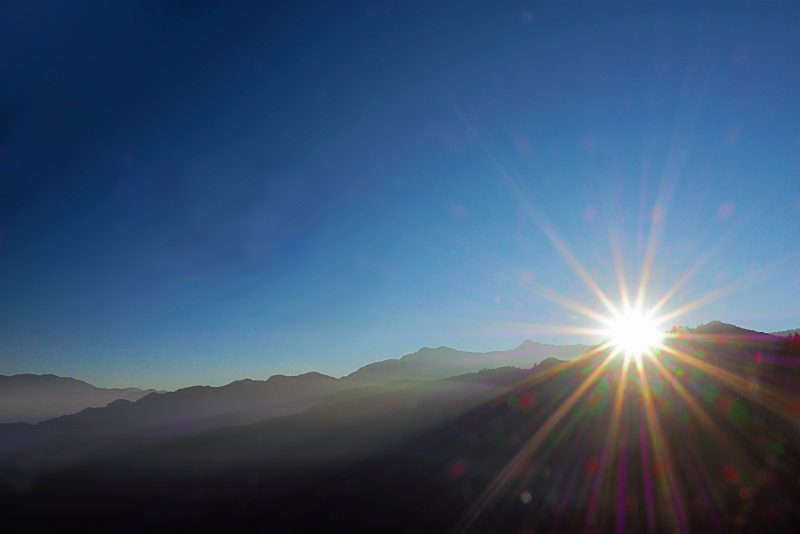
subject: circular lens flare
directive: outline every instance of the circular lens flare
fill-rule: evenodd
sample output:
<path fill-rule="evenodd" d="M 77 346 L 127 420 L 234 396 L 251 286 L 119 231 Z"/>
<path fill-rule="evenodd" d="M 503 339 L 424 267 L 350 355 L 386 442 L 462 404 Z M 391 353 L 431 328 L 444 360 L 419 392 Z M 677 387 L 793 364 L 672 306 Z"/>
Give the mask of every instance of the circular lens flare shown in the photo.
<path fill-rule="evenodd" d="M 606 332 L 612 344 L 618 352 L 628 357 L 639 357 L 657 347 L 661 344 L 664 334 L 660 331 L 657 323 L 639 310 L 630 310 L 613 319 Z"/>

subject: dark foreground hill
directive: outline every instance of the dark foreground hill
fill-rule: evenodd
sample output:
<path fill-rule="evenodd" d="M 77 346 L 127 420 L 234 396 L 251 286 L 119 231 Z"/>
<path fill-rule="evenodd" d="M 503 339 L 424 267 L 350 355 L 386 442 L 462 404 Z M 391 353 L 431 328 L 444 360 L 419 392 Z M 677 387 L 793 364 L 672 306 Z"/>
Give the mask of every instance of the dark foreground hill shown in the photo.
<path fill-rule="evenodd" d="M 571 362 L 547 362 L 530 371 L 503 369 L 437 381 L 406 381 L 343 391 L 304 413 L 193 436 L 164 439 L 127 439 L 110 442 L 76 463 L 53 468 L 37 463 L 9 463 L 0 470 L 0 506 L 4 524 L 13 528 L 79 528 L 83 530 L 174 530 L 434 532 L 463 531 L 533 532 L 556 531 L 722 531 L 795 532 L 800 526 L 799 348 L 794 341 L 736 329 L 715 327 L 677 333 L 654 358 L 628 359 L 598 352 Z"/>

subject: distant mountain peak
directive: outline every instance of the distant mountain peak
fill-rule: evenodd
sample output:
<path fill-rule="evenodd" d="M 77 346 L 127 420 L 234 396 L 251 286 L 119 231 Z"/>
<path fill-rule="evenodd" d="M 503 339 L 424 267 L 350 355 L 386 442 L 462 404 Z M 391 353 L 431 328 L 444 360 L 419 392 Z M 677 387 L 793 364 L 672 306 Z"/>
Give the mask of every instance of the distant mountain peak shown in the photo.
<path fill-rule="evenodd" d="M 698 325 L 697 328 L 741 328 L 731 323 L 727 323 L 719 320 L 712 320 L 712 321 Z"/>
<path fill-rule="evenodd" d="M 62 383 L 74 383 L 84 384 L 90 387 L 90 384 L 84 381 L 70 377 L 65 377 L 57 375 L 51 373 L 45 374 L 21 373 L 22 374 L 8 375 L 0 375 L 0 378 L 13 380 L 18 382 L 22 381 L 31 382 L 48 383 L 53 383 L 57 382 Z"/>
<path fill-rule="evenodd" d="M 419 353 L 425 352 L 442 351 L 454 351 L 458 350 L 444 345 L 441 345 L 437 347 L 422 347 L 416 352 Z"/>
<path fill-rule="evenodd" d="M 447 354 L 461 352 L 465 352 L 446 346 L 442 345 L 437 347 L 422 347 L 413 353 L 407 354 L 401 357 L 402 360 L 413 358 L 420 356 L 428 356 L 436 354 Z"/>
<path fill-rule="evenodd" d="M 60 416 L 79 412 L 87 408 L 96 408 L 105 406 L 118 399 L 137 400 L 153 391 L 134 388 L 100 388 L 81 380 L 49 374 L 32 374 L 28 373 L 9 376 L 0 375 L 0 423 L 26 422 L 33 423 Z"/>
<path fill-rule="evenodd" d="M 312 371 L 308 372 L 295 375 L 289 375 L 279 374 L 273 375 L 266 380 L 266 382 L 275 381 L 293 381 L 307 379 L 314 379 L 318 380 L 322 379 L 327 380 L 336 380 L 335 378 L 316 371 Z"/>
<path fill-rule="evenodd" d="M 312 378 L 319 379 L 329 379 L 336 380 L 335 378 L 329 375 L 315 371 L 311 371 L 299 374 L 298 377 Z"/>
<path fill-rule="evenodd" d="M 707 323 L 701 324 L 690 331 L 701 334 L 722 335 L 756 336 L 772 337 L 772 335 L 759 331 L 748 329 L 732 324 L 717 320 L 714 320 Z"/>
<path fill-rule="evenodd" d="M 705 330 L 724 329 L 743 330 L 747 330 L 736 325 L 718 320 L 713 320 L 706 323 L 702 323 L 697 326 L 694 330 Z"/>
<path fill-rule="evenodd" d="M 538 343 L 526 339 L 517 349 L 486 352 L 474 352 L 458 350 L 447 346 L 431 347 L 422 347 L 416 352 L 397 358 L 370 363 L 343 377 L 346 382 L 360 384 L 378 384 L 407 379 L 438 379 L 457 376 L 489 368 L 514 367 L 527 370 L 545 358 L 572 359 L 581 355 L 588 347 L 581 345 L 551 345 Z"/>
<path fill-rule="evenodd" d="M 800 328 L 797 328 L 793 329 L 770 332 L 770 335 L 782 337 L 787 337 L 795 335 L 800 335 Z"/>

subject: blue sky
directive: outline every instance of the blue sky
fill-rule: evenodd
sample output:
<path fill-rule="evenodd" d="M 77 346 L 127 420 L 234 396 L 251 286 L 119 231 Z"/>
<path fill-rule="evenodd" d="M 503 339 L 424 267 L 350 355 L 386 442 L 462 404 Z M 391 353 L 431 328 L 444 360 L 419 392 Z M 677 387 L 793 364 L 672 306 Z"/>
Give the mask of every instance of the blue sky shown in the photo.
<path fill-rule="evenodd" d="M 368 362 L 443 344 L 470 350 L 510 349 L 526 338 L 559 343 L 590 341 L 550 330 L 545 325 L 592 325 L 534 291 L 539 285 L 600 308 L 542 231 L 542 220 L 554 229 L 603 288 L 617 297 L 609 234 L 617 236 L 631 283 L 636 280 L 653 222 L 662 233 L 649 290 L 660 295 L 711 250 L 715 254 L 675 297 L 675 307 L 746 277 L 737 291 L 675 320 L 690 325 L 717 319 L 767 331 L 800 326 L 800 124 L 799 7 L 793 3 L 655 5 L 575 3 L 410 2 L 396 7 L 357 2 L 335 3 L 46 2 L 4 8 L 0 35 L 0 263 L 0 373 L 48 372 L 85 378 L 100 385 L 179 386 L 313 370 L 342 375 Z"/>

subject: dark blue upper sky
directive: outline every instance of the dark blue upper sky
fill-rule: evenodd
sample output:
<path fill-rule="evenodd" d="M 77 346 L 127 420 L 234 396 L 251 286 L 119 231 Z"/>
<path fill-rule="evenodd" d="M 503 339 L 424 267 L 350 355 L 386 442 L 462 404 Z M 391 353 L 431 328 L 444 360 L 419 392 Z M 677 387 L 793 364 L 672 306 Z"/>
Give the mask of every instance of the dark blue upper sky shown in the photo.
<path fill-rule="evenodd" d="M 674 300 L 674 307 L 745 278 L 732 292 L 675 320 L 688 325 L 718 319 L 766 331 L 800 326 L 800 68 L 800 7 L 795 3 L 714 4 L 557 2 L 399 2 L 74 2 L 19 2 L 2 10 L 0 33 L 0 373 L 51 372 L 85 378 L 102 385 L 178 386 L 316 369 L 338 375 L 367 362 L 441 344 L 476 350 L 511 347 L 525 338 L 556 342 L 586 341 L 549 330 L 544 325 L 587 325 L 586 321 L 534 291 L 541 285 L 591 305 L 595 301 L 541 229 L 553 228 L 603 288 L 617 297 L 609 234 L 619 236 L 629 279 L 635 283 L 653 223 L 662 232 L 650 287 L 653 297 L 665 291 L 707 254 L 714 253 Z"/>

